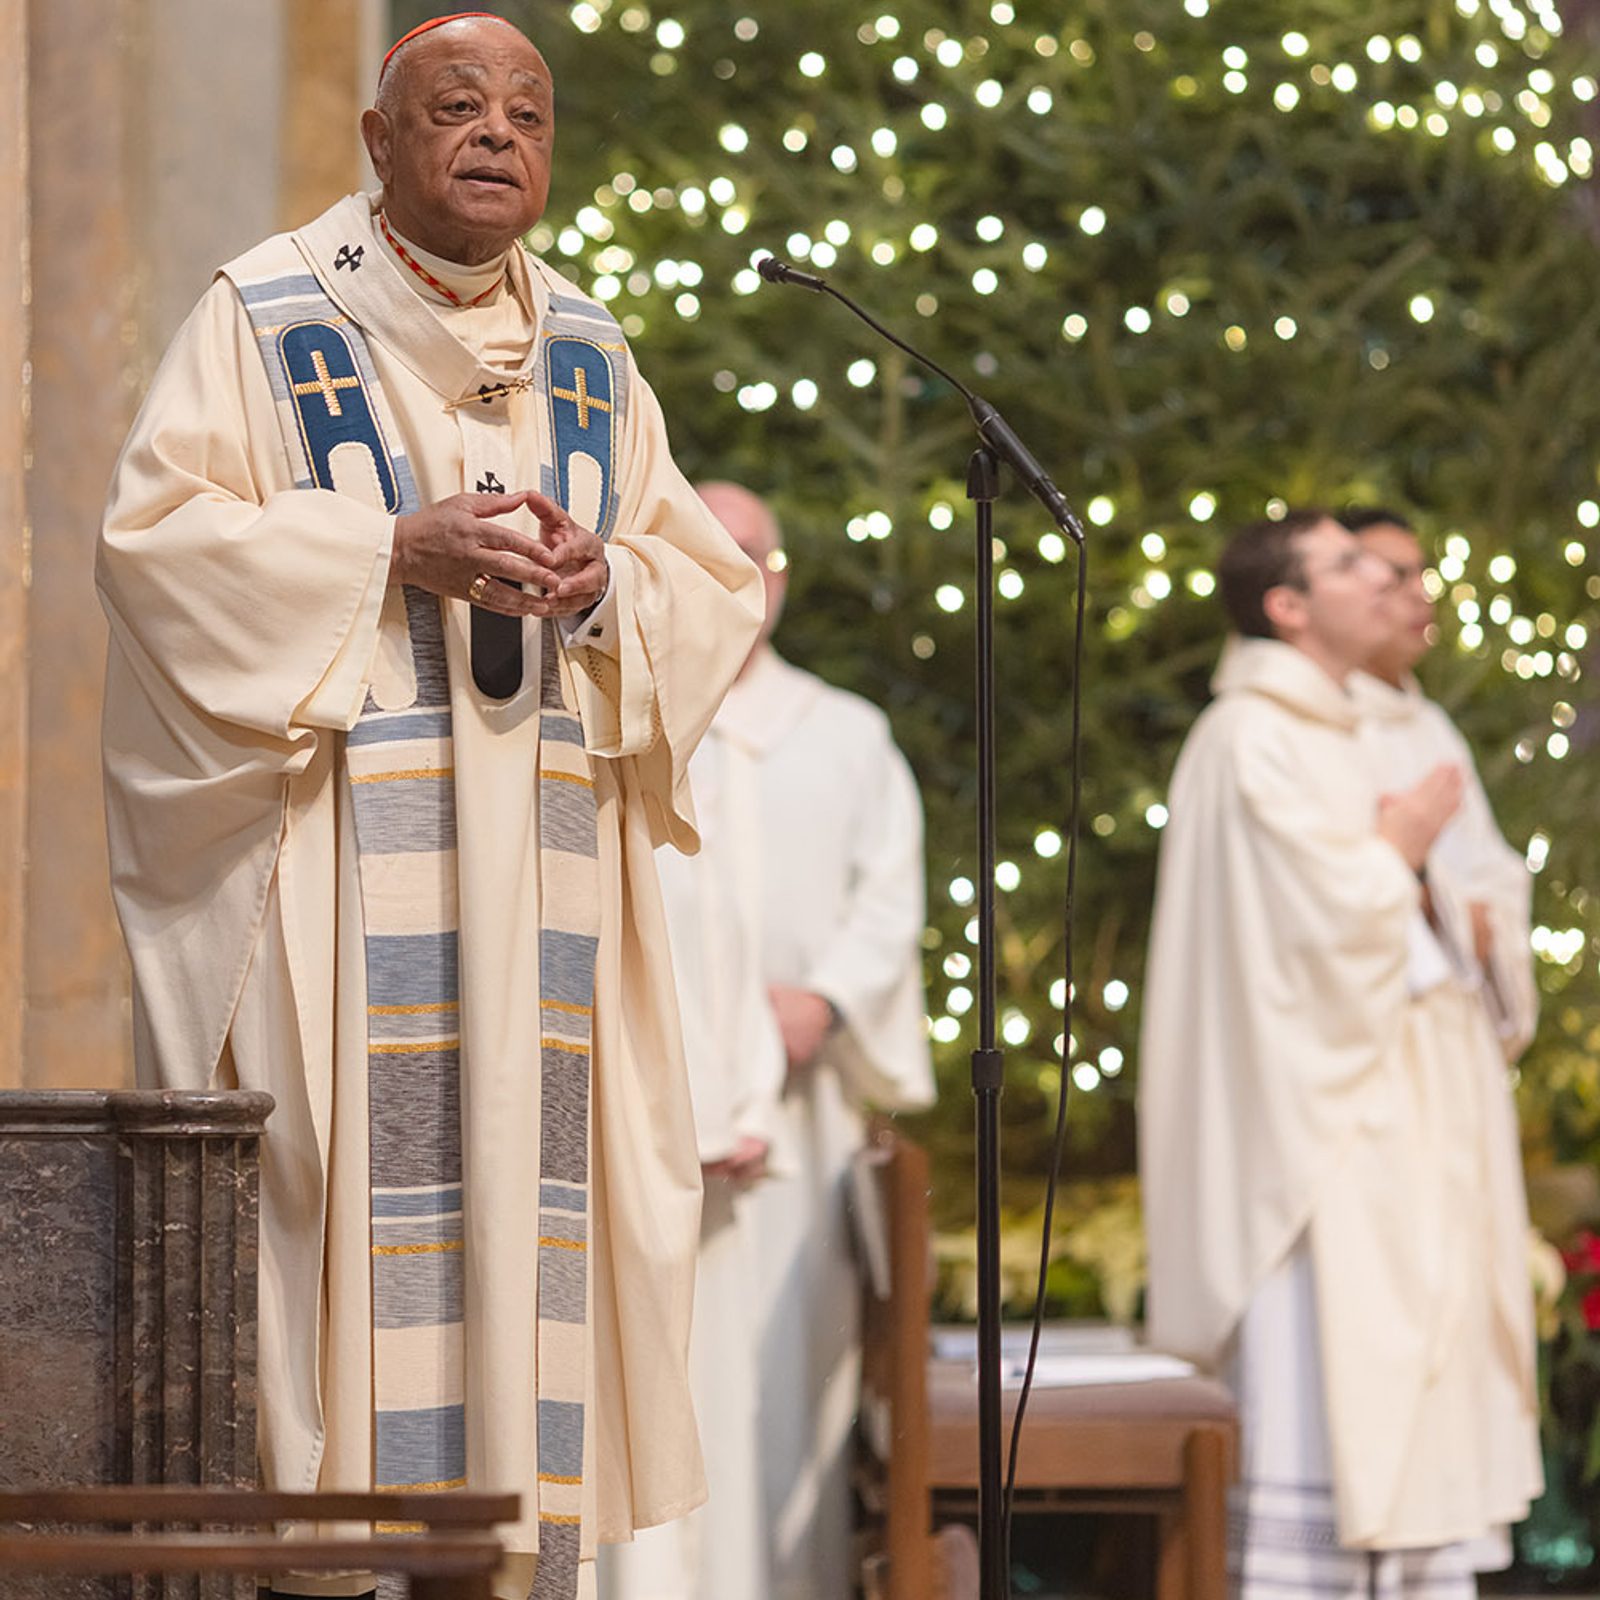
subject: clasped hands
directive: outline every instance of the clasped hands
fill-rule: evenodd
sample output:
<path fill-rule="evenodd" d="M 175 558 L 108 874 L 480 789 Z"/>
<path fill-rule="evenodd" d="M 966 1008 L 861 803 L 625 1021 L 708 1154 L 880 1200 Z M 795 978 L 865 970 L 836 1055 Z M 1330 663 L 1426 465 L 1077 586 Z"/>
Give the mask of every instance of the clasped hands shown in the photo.
<path fill-rule="evenodd" d="M 564 617 L 588 610 L 604 595 L 608 579 L 606 549 L 598 535 L 575 522 L 559 505 L 533 490 L 510 493 L 462 493 L 396 519 L 389 578 L 449 598 L 469 599 L 482 609 L 508 616 Z M 541 524 L 538 540 L 493 520 L 525 506 Z M 488 581 L 473 586 L 480 575 Z"/>

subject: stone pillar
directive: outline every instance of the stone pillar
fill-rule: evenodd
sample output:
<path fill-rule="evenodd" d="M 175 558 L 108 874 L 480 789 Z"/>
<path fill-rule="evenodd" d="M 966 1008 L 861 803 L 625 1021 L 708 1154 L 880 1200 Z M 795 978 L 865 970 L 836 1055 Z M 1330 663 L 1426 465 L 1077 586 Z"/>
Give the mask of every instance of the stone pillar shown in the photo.
<path fill-rule="evenodd" d="M 258 1147 L 272 1098 L 262 1093 L 63 1092 L 0 1093 L 0 1439 L 0 1488 L 107 1483 L 254 1484 L 256 1471 Z M 136 1600 L 246 1600 L 254 1586 L 223 1579 L 82 1580 L 18 1578 L 6 1600 L 98 1600 L 131 1595 Z"/>
<path fill-rule="evenodd" d="M 27 691 L 26 662 L 29 537 L 25 488 L 28 394 L 27 365 L 28 288 L 27 121 L 27 14 L 23 7 L 10 5 L 0 8 L 0 1088 L 20 1085 L 23 1034 L 27 753 Z"/>
<path fill-rule="evenodd" d="M 286 0 L 286 67 L 282 82 L 283 109 L 282 174 L 279 227 L 299 227 L 364 182 L 358 126 L 360 111 L 371 102 L 371 85 L 362 81 L 366 55 L 364 36 L 366 0 Z"/>
<path fill-rule="evenodd" d="M 28 647 L 27 871 L 24 906 L 26 1002 L 21 1082 L 40 1086 L 115 1085 L 127 1081 L 128 1033 L 123 956 L 109 893 L 98 748 L 98 727 L 106 632 L 93 587 L 94 548 L 107 481 L 135 405 L 137 326 L 129 176 L 136 146 L 125 57 L 138 55 L 130 0 L 28 0 L 27 78 L 32 292 L 32 434 L 26 498 L 32 528 Z"/>

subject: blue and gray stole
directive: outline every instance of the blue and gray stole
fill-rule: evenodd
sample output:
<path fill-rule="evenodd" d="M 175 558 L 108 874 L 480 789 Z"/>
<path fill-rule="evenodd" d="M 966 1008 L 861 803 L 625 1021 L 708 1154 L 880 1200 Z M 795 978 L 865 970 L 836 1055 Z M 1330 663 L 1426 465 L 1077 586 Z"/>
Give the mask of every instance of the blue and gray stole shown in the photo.
<path fill-rule="evenodd" d="M 416 692 L 369 694 L 345 745 L 360 863 L 367 974 L 374 1487 L 445 1491 L 467 1486 L 458 886 L 451 697 L 439 598 L 409 586 L 402 592 Z M 538 1073 L 540 1113 L 536 1373 L 539 1547 L 534 1600 L 567 1600 L 575 1594 L 581 1547 L 588 1361 L 589 1116 L 595 961 L 600 933 L 595 789 L 582 729 L 551 623 L 539 635 L 540 1041 L 528 1043 L 529 1071 Z M 235 279 L 266 367 L 297 487 L 353 492 L 397 515 L 417 510 L 421 501 L 362 331 L 303 268 Z M 553 294 L 530 377 L 541 426 L 551 446 L 540 489 L 571 510 L 575 500 L 603 538 L 611 534 L 617 500 L 614 471 L 628 394 L 621 330 L 601 308 L 587 301 Z M 504 481 L 513 481 L 504 397 L 483 390 L 463 408 L 495 405 Z M 462 417 L 464 440 L 479 431 Z"/>

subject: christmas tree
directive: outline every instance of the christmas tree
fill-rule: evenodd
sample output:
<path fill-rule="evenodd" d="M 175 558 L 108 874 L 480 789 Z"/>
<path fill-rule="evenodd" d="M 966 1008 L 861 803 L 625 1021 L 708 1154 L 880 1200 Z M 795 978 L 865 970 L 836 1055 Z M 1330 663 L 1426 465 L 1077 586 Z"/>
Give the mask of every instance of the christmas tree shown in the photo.
<path fill-rule="evenodd" d="M 1002 407 L 1087 519 L 1091 591 L 1077 1012 L 1069 1042 L 1059 1023 L 1072 553 L 1014 485 L 999 508 L 1002 1016 L 1008 1052 L 1007 1159 L 1013 1200 L 1043 1173 L 1063 1056 L 1075 1087 L 1073 1171 L 1128 1169 L 1139 991 L 1164 793 L 1177 745 L 1203 701 L 1223 630 L 1211 569 L 1228 528 L 1295 503 L 1382 502 L 1412 517 L 1434 559 L 1441 639 L 1423 675 L 1472 738 L 1505 831 L 1538 872 L 1535 915 L 1546 1021 L 1521 1073 L 1526 1115 L 1562 1156 L 1600 1138 L 1600 1006 L 1595 981 L 1596 755 L 1580 711 L 1600 583 L 1600 387 L 1589 375 L 1600 317 L 1588 188 L 1595 77 L 1551 0 L 1316 0 L 1294 8 L 1248 0 L 1100 0 L 778 5 L 582 0 L 568 8 L 504 1 L 550 59 L 559 90 L 555 193 L 532 243 L 616 313 L 664 403 L 680 463 L 693 475 L 737 478 L 771 497 L 786 527 L 795 580 L 778 643 L 793 659 L 883 704 L 922 781 L 929 823 L 928 1008 L 945 1094 L 921 1130 L 935 1150 L 944 1220 L 965 1215 L 973 991 L 972 557 L 963 468 L 973 440 L 959 399 L 830 303 L 760 282 L 754 263 L 769 251 L 824 273 Z M 446 8 L 397 5 L 397 26 Z"/>

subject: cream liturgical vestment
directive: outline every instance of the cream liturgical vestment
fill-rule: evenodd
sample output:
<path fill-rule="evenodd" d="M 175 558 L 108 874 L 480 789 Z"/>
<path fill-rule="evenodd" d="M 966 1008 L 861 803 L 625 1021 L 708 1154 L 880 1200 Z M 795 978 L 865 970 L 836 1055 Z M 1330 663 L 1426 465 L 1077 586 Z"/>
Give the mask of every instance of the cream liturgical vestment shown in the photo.
<path fill-rule="evenodd" d="M 749 1196 L 759 1251 L 762 1477 L 773 1594 L 777 1600 L 831 1600 L 852 1591 L 849 1451 L 859 1384 L 859 1283 L 848 1233 L 846 1194 L 851 1158 L 863 1142 L 862 1108 L 907 1109 L 929 1104 L 934 1096 L 921 977 L 924 883 L 920 797 L 882 711 L 763 650 L 728 694 L 707 742 L 721 760 L 727 847 L 760 864 L 764 979 L 817 992 L 835 1005 L 839 1021 L 814 1063 L 798 1075 L 781 1102 L 775 1133 L 776 1158 L 785 1166 Z"/>
<path fill-rule="evenodd" d="M 115 891 L 134 970 L 136 1054 L 142 1082 L 191 1089 L 232 1082 L 276 1096 L 262 1157 L 261 1451 L 267 1481 L 278 1488 L 359 1488 L 373 1484 L 375 1410 L 419 1377 L 405 1351 L 438 1349 L 373 1305 L 377 1190 L 369 1182 L 369 1026 L 374 1061 L 448 1014 L 449 1050 L 459 1051 L 460 1209 L 445 1243 L 465 1264 L 454 1341 L 440 1359 L 465 1420 L 458 1473 L 471 1487 L 523 1493 L 524 1517 L 507 1546 L 523 1555 L 517 1594 L 540 1541 L 540 1365 L 559 1356 L 585 1375 L 586 1402 L 566 1408 L 582 1551 L 683 1513 L 703 1495 L 685 1366 L 701 1186 L 655 867 L 655 847 L 697 845 L 686 766 L 759 625 L 760 580 L 672 465 L 660 410 L 620 341 L 585 335 L 614 376 L 615 429 L 606 447 L 550 461 L 550 439 L 576 427 L 612 428 L 593 379 L 543 375 L 541 339 L 562 318 L 599 329 L 602 310 L 519 247 L 470 309 L 411 271 L 376 227 L 375 199 L 356 195 L 224 270 L 174 340 L 116 468 L 98 570 L 112 632 L 106 707 L 107 798 Z M 414 478 L 418 504 L 465 491 L 527 488 L 562 495 L 576 519 L 609 530 L 609 591 L 552 653 L 537 618 L 522 623 L 522 678 L 492 698 L 474 682 L 471 607 L 388 585 L 396 479 Z M 592 950 L 592 1036 L 567 1059 L 588 1060 L 587 1269 L 573 1322 L 552 1330 L 539 1307 L 549 1268 L 543 1159 L 569 1131 L 540 1121 L 540 1044 L 590 1008 L 548 997 L 560 975 L 547 930 L 592 851 L 599 933 Z M 361 859 L 350 732 L 398 716 L 420 693 L 407 609 L 442 624 L 444 717 L 453 725 L 448 853 Z M 406 917 L 440 907 L 453 930 L 448 1001 L 425 1007 L 371 1005 L 368 922 L 381 916 L 403 956 Z M 370 352 L 370 383 L 319 347 L 290 397 L 262 351 L 279 334 L 252 284 L 327 300 Z M 296 486 L 285 408 L 323 406 L 346 427 L 370 398 L 386 436 L 384 453 L 334 445 L 331 488 Z M 593 790 L 592 842 L 564 859 L 540 836 L 554 789 Z M 541 750 L 541 694 L 567 710 L 571 755 Z M 423 260 L 447 290 L 451 264 Z"/>
<path fill-rule="evenodd" d="M 1538 1484 L 1528 1299 L 1515 1147 L 1490 1019 L 1477 994 L 1452 981 L 1416 986 L 1412 939 L 1422 900 L 1418 879 L 1376 830 L 1379 792 L 1357 736 L 1357 699 L 1301 653 L 1278 641 L 1248 640 L 1231 645 L 1174 774 L 1162 845 L 1139 1063 L 1141 1168 L 1150 1251 L 1149 1336 L 1154 1345 L 1233 1372 L 1241 1388 L 1244 1433 L 1242 1592 L 1359 1592 L 1410 1578 L 1350 1567 L 1359 1551 L 1413 1551 L 1474 1540 L 1523 1515 Z"/>

